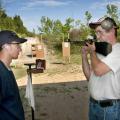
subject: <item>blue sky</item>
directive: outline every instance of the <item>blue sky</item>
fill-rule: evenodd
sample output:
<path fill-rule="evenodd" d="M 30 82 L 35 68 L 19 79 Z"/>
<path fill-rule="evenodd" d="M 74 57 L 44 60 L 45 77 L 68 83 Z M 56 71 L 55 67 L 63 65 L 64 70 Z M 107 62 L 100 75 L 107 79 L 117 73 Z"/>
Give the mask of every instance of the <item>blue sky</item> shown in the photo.
<path fill-rule="evenodd" d="M 75 20 L 80 19 L 83 23 L 85 19 L 85 11 L 89 11 L 92 15 L 92 21 L 96 20 L 105 15 L 106 13 L 106 5 L 110 3 L 118 6 L 118 7 L 120 11 L 120 0 L 2 0 L 3 4 L 3 6 L 5 9 L 7 14 L 10 16 L 20 15 L 22 20 L 23 20 L 24 25 L 26 26 L 28 30 L 32 31 L 33 29 L 34 28 L 37 32 L 37 27 L 40 26 L 40 20 L 42 16 L 46 16 L 54 20 L 58 19 L 62 21 L 63 24 L 67 18 L 70 17 L 74 18 Z"/>

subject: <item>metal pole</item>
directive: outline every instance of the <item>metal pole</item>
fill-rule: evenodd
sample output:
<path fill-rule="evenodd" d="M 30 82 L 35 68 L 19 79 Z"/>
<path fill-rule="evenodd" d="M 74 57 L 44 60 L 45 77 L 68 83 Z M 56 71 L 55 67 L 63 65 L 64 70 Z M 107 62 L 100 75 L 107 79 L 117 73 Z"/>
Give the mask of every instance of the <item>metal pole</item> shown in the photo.
<path fill-rule="evenodd" d="M 32 76 L 31 69 L 31 65 L 29 65 L 29 70 L 28 75 L 30 75 L 31 81 L 32 84 Z M 31 106 L 32 118 L 32 120 L 34 120 L 34 110 Z"/>
<path fill-rule="evenodd" d="M 32 118 L 32 120 L 34 120 L 34 110 L 31 106 Z M 32 74 L 30 70 L 30 74 L 29 72 L 30 75 L 31 81 L 32 84 Z"/>

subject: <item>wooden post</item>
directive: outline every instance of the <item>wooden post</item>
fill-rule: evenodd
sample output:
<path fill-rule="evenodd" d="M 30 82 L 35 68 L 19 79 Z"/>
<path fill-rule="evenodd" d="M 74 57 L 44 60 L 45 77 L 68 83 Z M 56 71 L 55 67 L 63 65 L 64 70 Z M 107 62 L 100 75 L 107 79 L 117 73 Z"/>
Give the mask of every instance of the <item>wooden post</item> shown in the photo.
<path fill-rule="evenodd" d="M 70 64 L 70 43 L 68 42 L 62 42 L 62 47 L 63 55 L 63 59 L 66 64 L 67 60 Z"/>
<path fill-rule="evenodd" d="M 37 44 L 36 47 L 36 58 L 38 59 L 41 58 L 39 59 L 44 59 L 45 55 L 44 57 L 44 46 L 41 42 L 40 44 Z"/>

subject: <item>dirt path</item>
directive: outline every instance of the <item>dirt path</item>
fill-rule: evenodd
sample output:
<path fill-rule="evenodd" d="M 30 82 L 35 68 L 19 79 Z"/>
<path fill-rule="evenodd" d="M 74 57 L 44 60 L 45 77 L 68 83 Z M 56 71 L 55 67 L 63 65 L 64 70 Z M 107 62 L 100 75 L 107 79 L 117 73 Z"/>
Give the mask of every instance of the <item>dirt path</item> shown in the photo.
<path fill-rule="evenodd" d="M 80 66 L 72 65 L 68 65 L 56 64 L 51 66 L 52 69 L 48 69 L 50 68 L 50 64 L 49 67 L 44 73 L 38 74 L 33 74 L 33 83 L 35 99 L 35 107 L 36 105 L 35 114 L 35 120 L 87 120 L 88 106 L 88 100 L 87 83 L 83 74 Z M 27 76 L 24 77 L 17 80 L 19 86 L 22 99 L 24 107 L 25 112 L 26 120 L 31 120 L 31 110 L 27 100 L 25 98 L 25 89 L 27 78 Z"/>

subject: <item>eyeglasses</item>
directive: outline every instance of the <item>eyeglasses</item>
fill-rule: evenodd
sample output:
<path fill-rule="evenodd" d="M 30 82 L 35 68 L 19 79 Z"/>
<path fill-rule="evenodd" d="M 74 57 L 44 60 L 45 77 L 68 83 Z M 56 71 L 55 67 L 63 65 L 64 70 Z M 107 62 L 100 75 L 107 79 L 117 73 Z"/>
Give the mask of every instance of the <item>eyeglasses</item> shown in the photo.
<path fill-rule="evenodd" d="M 94 34 L 99 35 L 104 35 L 106 32 L 104 30 L 100 31 L 102 30 L 98 30 L 94 32 L 96 33 Z"/>

